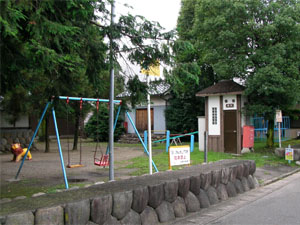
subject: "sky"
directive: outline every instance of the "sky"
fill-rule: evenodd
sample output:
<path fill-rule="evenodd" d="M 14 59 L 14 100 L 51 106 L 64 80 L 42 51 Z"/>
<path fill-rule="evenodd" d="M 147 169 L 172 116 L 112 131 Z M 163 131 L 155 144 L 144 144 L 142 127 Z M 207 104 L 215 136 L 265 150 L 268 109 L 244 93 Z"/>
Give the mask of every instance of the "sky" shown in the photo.
<path fill-rule="evenodd" d="M 152 21 L 156 21 L 160 23 L 160 25 L 168 30 L 174 29 L 176 26 L 179 13 L 181 0 L 124 0 L 116 0 L 116 6 L 115 10 L 116 14 L 129 12 L 136 15 L 142 15 L 147 19 Z M 123 6 L 124 2 L 125 3 L 133 7 L 133 9 L 129 9 Z"/>
<path fill-rule="evenodd" d="M 171 30 L 176 28 L 177 23 L 177 19 L 179 14 L 181 4 L 181 0 L 115 0 L 115 13 L 117 17 L 121 14 L 127 14 L 128 12 L 134 15 L 139 15 L 144 16 L 147 20 L 159 22 L 160 25 L 167 31 Z M 125 63 L 120 61 L 120 63 L 125 70 L 127 74 L 140 74 L 139 76 L 141 80 L 145 80 L 145 76 L 139 73 L 140 69 L 139 66 L 135 66 L 133 65 L 129 66 L 125 66 Z M 132 8 L 125 7 L 124 4 L 131 6 Z M 152 76 L 152 80 L 158 78 Z M 162 74 L 163 67 L 160 68 Z"/>

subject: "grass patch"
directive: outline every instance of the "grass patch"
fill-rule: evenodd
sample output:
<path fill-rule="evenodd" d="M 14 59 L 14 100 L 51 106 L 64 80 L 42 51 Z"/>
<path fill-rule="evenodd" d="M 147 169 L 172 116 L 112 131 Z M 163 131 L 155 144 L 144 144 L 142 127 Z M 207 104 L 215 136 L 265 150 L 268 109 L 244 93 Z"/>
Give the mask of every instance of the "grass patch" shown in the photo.
<path fill-rule="evenodd" d="M 208 162 L 219 161 L 219 160 L 228 159 L 255 160 L 257 167 L 262 167 L 265 165 L 277 166 L 278 165 L 285 165 L 296 166 L 295 161 L 288 165 L 288 161 L 275 155 L 274 149 L 269 149 L 265 147 L 265 142 L 256 142 L 254 147 L 255 151 L 238 156 L 226 153 L 214 152 L 208 152 Z M 161 144 L 153 147 L 153 159 L 159 171 L 164 171 L 168 170 L 168 155 L 165 151 L 165 145 Z M 131 175 L 137 176 L 149 173 L 148 156 L 144 155 L 144 156 L 133 158 L 135 159 L 130 160 L 129 165 L 125 166 L 125 168 L 132 168 L 137 169 Z M 191 165 L 195 165 L 200 164 L 204 162 L 204 152 L 198 151 L 198 145 L 196 142 L 194 151 L 190 154 L 191 160 Z M 300 140 L 291 140 L 282 142 L 282 147 L 287 147 L 290 143 L 291 145 L 300 144 Z M 185 166 L 176 166 L 171 169 L 176 170 L 180 169 Z"/>

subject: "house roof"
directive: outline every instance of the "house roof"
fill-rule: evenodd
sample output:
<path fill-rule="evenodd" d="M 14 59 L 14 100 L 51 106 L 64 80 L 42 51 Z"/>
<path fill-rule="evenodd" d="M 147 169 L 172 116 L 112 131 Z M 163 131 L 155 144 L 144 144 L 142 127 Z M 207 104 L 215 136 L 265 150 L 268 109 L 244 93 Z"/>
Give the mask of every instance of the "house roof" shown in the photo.
<path fill-rule="evenodd" d="M 151 83 L 150 86 L 151 86 L 149 91 L 151 96 L 158 95 L 166 95 L 170 88 L 170 85 L 164 82 L 159 82 L 161 83 Z M 122 98 L 131 96 L 128 90 L 126 90 L 118 95 L 117 94 L 117 98 Z"/>
<path fill-rule="evenodd" d="M 216 84 L 204 89 L 197 93 L 196 92 L 196 96 L 204 97 L 209 96 L 219 95 L 228 94 L 242 94 L 245 89 L 245 87 L 231 80 L 221 80 Z"/>

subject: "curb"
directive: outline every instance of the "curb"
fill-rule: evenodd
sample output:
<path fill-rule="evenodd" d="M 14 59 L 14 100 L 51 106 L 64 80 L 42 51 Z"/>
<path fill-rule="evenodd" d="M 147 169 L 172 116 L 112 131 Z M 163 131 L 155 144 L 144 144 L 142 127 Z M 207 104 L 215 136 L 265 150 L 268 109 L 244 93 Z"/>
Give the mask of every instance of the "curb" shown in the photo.
<path fill-rule="evenodd" d="M 275 177 L 271 179 L 264 181 L 261 185 L 261 186 L 265 186 L 275 182 L 291 175 L 300 171 L 300 168 L 298 168 L 292 171 L 281 175 L 277 177 Z"/>

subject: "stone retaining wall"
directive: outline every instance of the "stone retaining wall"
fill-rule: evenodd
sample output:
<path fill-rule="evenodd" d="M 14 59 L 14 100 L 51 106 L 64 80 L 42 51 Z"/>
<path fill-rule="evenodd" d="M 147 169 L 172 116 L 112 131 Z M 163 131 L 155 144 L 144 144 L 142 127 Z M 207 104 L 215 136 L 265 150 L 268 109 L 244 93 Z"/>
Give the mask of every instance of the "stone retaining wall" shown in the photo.
<path fill-rule="evenodd" d="M 100 185 L 96 185 L 83 189 L 67 191 L 38 197 L 34 199 L 25 199 L 18 202 L 5 203 L 1 206 L 0 215 L 0 222 L 5 225 L 32 224 L 38 225 L 45 224 L 76 224 L 81 225 L 106 224 L 157 224 L 174 220 L 178 217 L 185 217 L 187 213 L 200 211 L 203 208 L 207 208 L 222 201 L 226 201 L 229 198 L 234 197 L 258 186 L 258 182 L 254 176 L 256 166 L 254 161 L 234 160 L 225 160 L 205 165 L 192 166 L 178 171 L 169 171 L 123 180 L 105 183 Z"/>
<path fill-rule="evenodd" d="M 275 150 L 275 154 L 280 157 L 283 158 L 285 157 L 285 148 L 276 148 Z M 300 160 L 300 149 L 298 148 L 293 148 L 294 150 L 294 156 L 293 160 L 297 161 Z"/>
<path fill-rule="evenodd" d="M 32 130 L 28 129 L 23 129 L 25 130 L 0 130 L 1 135 L 0 136 L 0 152 L 4 153 L 6 152 L 10 152 L 11 148 L 11 145 L 14 143 L 20 143 L 23 148 L 24 148 L 28 147 L 34 132 Z M 38 150 L 33 142 L 33 145 L 31 149 L 31 151 L 34 150 L 32 151 Z"/>

